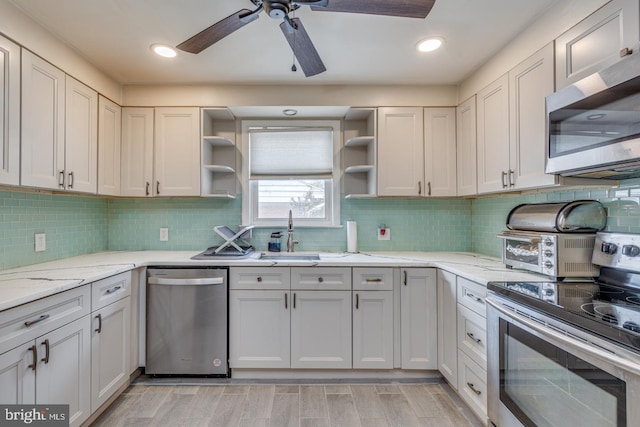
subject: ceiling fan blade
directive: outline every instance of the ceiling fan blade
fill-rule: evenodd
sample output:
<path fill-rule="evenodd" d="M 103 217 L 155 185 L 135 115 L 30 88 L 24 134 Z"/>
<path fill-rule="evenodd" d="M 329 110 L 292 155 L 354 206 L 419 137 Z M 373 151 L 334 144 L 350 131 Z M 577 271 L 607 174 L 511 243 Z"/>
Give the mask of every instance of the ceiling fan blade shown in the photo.
<path fill-rule="evenodd" d="M 327 6 L 311 6 L 312 10 L 317 11 L 347 12 L 354 13 L 370 14 L 424 19 L 430 12 L 436 0 L 399 0 L 395 1 L 383 0 L 328 0 Z"/>
<path fill-rule="evenodd" d="M 280 27 L 288 42 L 292 50 L 306 77 L 314 76 L 327 70 L 325 67 L 307 32 L 304 28 L 299 18 L 291 18 L 293 25 L 286 20 L 281 23 Z"/>
<path fill-rule="evenodd" d="M 176 46 L 180 50 L 196 54 L 201 52 L 215 43 L 251 22 L 258 19 L 259 15 L 247 9 L 242 9 L 207 28 L 185 41 Z"/>

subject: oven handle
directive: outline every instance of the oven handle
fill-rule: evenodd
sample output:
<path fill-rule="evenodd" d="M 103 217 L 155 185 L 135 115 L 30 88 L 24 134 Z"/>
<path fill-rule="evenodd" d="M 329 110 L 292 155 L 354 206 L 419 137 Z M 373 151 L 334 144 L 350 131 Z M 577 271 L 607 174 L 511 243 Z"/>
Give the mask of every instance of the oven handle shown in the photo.
<path fill-rule="evenodd" d="M 499 312 L 520 322 L 531 329 L 552 340 L 559 341 L 572 349 L 582 352 L 586 351 L 595 357 L 605 361 L 627 372 L 633 373 L 635 375 L 640 375 L 640 366 L 635 363 L 617 355 L 609 353 L 592 346 L 585 347 L 583 343 L 555 331 L 514 312 L 504 308 L 498 303 L 493 301 L 491 297 L 486 297 L 485 302 Z"/>
<path fill-rule="evenodd" d="M 521 241 L 533 244 L 537 244 L 541 242 L 541 238 L 539 237 L 516 236 L 514 235 L 498 234 L 500 235 L 495 236 L 500 239 L 506 240 L 510 240 Z"/>

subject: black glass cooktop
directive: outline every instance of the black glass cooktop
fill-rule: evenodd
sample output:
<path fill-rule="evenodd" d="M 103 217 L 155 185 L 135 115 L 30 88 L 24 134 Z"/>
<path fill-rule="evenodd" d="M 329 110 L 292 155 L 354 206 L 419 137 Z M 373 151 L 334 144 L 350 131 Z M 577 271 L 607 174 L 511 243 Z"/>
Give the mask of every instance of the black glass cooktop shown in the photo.
<path fill-rule="evenodd" d="M 640 276 L 633 274 L 602 268 L 600 277 L 595 281 L 533 282 L 489 282 L 486 288 L 520 304 L 569 323 L 579 328 L 595 334 L 640 353 L 640 285 Z"/>

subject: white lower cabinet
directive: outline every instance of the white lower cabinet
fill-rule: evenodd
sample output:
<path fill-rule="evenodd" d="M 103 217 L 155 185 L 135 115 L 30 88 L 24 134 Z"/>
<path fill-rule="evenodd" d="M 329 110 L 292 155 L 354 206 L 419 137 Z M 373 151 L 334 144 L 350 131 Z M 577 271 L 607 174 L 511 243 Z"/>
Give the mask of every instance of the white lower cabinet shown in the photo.
<path fill-rule="evenodd" d="M 461 351 L 458 360 L 458 393 L 467 405 L 473 410 L 480 420 L 487 420 L 487 378 L 486 371 L 481 367 L 471 358 L 465 353 Z"/>
<path fill-rule="evenodd" d="M 290 292 L 286 290 L 231 290 L 229 294 L 229 352 L 231 368 L 290 368 Z"/>
<path fill-rule="evenodd" d="M 353 313 L 353 369 L 393 369 L 393 291 L 358 291 L 354 290 Z"/>
<path fill-rule="evenodd" d="M 402 279 L 401 290 L 401 369 L 437 369 L 437 303 L 436 268 L 404 268 L 401 272 Z"/>
<path fill-rule="evenodd" d="M 291 368 L 352 368 L 351 311 L 351 291 L 303 291 L 293 290 L 292 294 L 291 327 Z"/>
<path fill-rule="evenodd" d="M 438 369 L 452 388 L 457 389 L 457 376 L 458 342 L 456 337 L 457 333 L 457 320 L 456 311 L 457 307 L 456 290 L 456 276 L 452 273 L 442 270 L 438 270 L 437 274 L 438 290 L 437 288 L 438 310 Z"/>

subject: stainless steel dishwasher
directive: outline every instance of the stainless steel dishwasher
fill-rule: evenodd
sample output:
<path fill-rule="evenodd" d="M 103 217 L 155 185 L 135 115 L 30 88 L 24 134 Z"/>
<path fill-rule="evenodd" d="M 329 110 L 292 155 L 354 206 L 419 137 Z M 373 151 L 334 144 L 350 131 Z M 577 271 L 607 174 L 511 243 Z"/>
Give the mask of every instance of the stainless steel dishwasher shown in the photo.
<path fill-rule="evenodd" d="M 146 362 L 145 373 L 153 375 L 183 375 L 228 376 L 228 340 L 227 336 L 228 306 L 228 270 L 224 268 L 177 268 L 164 267 L 147 269 L 147 313 Z"/>

